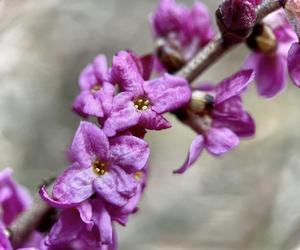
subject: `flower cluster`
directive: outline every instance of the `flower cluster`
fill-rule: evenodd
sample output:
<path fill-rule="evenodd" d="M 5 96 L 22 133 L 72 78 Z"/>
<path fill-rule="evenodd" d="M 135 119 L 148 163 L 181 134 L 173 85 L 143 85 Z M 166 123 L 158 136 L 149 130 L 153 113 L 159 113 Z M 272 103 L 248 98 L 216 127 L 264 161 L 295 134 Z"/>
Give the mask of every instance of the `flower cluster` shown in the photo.
<path fill-rule="evenodd" d="M 172 125 L 163 117 L 164 113 L 175 110 L 189 102 L 191 95 L 191 90 L 185 79 L 167 74 L 153 80 L 148 80 L 153 63 L 153 59 L 139 58 L 130 51 L 121 51 L 114 56 L 111 68 L 107 67 L 106 58 L 102 55 L 97 56 L 81 73 L 79 83 L 81 91 L 73 105 L 73 110 L 85 118 L 94 117 L 98 118 L 99 126 L 87 121 L 81 122 L 68 151 L 70 166 L 59 176 L 54 184 L 51 197 L 47 192 L 45 185 L 41 188 L 40 193 L 43 199 L 53 207 L 63 209 L 58 220 L 53 226 L 50 232 L 46 237 L 44 242 L 50 249 L 65 248 L 76 245 L 76 249 L 116 249 L 116 240 L 113 222 L 117 222 L 125 226 L 129 215 L 135 212 L 147 179 L 147 164 L 150 152 L 149 147 L 144 138 L 146 130 L 159 130 L 168 128 Z"/>
<path fill-rule="evenodd" d="M 248 46 L 252 51 L 242 68 L 216 85 L 200 84 L 190 87 L 186 79 L 171 74 L 181 69 L 199 50 L 204 48 L 214 38 L 215 34 L 207 8 L 201 2 L 196 2 L 191 8 L 178 4 L 173 0 L 162 0 L 150 21 L 156 45 L 155 54 L 141 57 L 130 51 L 120 51 L 114 56 L 110 68 L 104 55 L 98 55 L 81 73 L 79 79 L 80 92 L 72 106 L 73 111 L 86 120 L 81 122 L 67 151 L 69 165 L 56 179 L 49 194 L 46 184 L 40 187 L 40 195 L 56 212 L 54 221 L 48 222 L 45 232 L 32 232 L 29 241 L 23 244 L 22 249 L 56 250 L 65 249 L 78 250 L 117 250 L 116 223 L 126 226 L 130 215 L 136 212 L 146 184 L 149 171 L 148 161 L 151 152 L 145 138 L 148 130 L 163 130 L 171 127 L 170 122 L 163 115 L 170 111 L 197 133 L 190 146 L 185 162 L 174 173 L 181 174 L 193 165 L 205 149 L 214 156 L 221 156 L 235 148 L 239 143 L 241 138 L 254 136 L 255 132 L 255 124 L 253 119 L 243 106 L 242 95 L 255 78 L 259 95 L 270 99 L 285 88 L 288 71 L 295 85 L 300 87 L 300 19 L 299 2 L 293 0 L 281 1 L 285 8 L 286 16 L 282 10 L 257 23 L 257 6 L 261 0 L 223 0 L 216 13 L 218 25 L 220 29 L 224 48 L 246 40 Z M 12 250 L 7 229 L 20 213 L 28 207 L 30 199 L 23 189 L 12 181 L 10 170 L 4 170 L 0 175 L 0 249 Z M 159 78 L 151 79 L 153 71 L 159 74 Z M 94 118 L 95 124 L 87 120 Z"/>

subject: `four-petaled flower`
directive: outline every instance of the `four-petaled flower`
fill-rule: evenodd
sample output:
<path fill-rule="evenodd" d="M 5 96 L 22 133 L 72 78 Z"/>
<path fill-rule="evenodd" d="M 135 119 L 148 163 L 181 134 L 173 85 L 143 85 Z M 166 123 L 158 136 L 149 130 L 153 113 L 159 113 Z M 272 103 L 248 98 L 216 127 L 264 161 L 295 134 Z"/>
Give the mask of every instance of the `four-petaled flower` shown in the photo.
<path fill-rule="evenodd" d="M 200 87 L 198 91 L 196 89 L 195 93 L 199 95 L 200 94 L 199 90 L 207 93 L 212 104 L 199 109 L 197 113 L 193 114 L 193 118 L 196 122 L 198 127 L 194 128 L 199 134 L 193 141 L 190 147 L 186 161 L 180 168 L 174 171 L 176 173 L 183 173 L 197 160 L 204 148 L 210 153 L 215 156 L 220 156 L 236 147 L 239 143 L 239 137 L 246 137 L 254 135 L 255 131 L 255 125 L 253 120 L 249 114 L 244 109 L 242 105 L 242 101 L 240 96 L 246 89 L 249 84 L 253 79 L 254 75 L 252 70 L 246 70 L 237 73 L 224 80 L 215 87 L 208 86 Z"/>
<path fill-rule="evenodd" d="M 244 68 L 254 69 L 256 84 L 259 95 L 269 98 L 273 97 L 285 88 L 287 83 L 287 60 L 289 48 L 296 39 L 296 36 L 285 17 L 283 12 L 280 10 L 264 19 L 266 27 L 262 29 L 262 33 L 258 41 L 261 46 L 247 58 Z M 294 59 L 290 58 L 290 68 L 294 67 Z M 270 39 L 274 39 L 274 42 L 271 42 Z"/>
<path fill-rule="evenodd" d="M 103 130 L 108 137 L 114 136 L 119 132 L 121 132 L 136 125 L 143 128 L 157 130 L 169 128 L 171 125 L 162 115 L 162 114 L 176 109 L 187 103 L 190 99 L 191 93 L 190 87 L 185 79 L 167 74 L 162 77 L 153 80 L 145 81 L 141 74 L 135 59 L 130 52 L 121 51 L 113 58 L 113 62 L 111 72 L 112 81 L 118 83 L 121 88 L 122 92 L 114 97 L 112 108 L 110 113 L 104 122 Z"/>
<path fill-rule="evenodd" d="M 129 199 L 135 195 L 138 183 L 132 175 L 134 173 L 141 170 L 145 166 L 149 156 L 149 148 L 147 143 L 143 140 L 133 136 L 126 135 L 108 139 L 101 129 L 91 123 L 85 122 L 81 122 L 69 150 L 69 153 L 72 164 L 62 175 L 57 178 L 53 188 L 53 198 L 50 198 L 45 191 L 45 186 L 40 191 L 43 198 L 48 202 L 55 207 L 71 207 L 84 201 L 91 197 L 95 192 L 105 201 L 119 207 L 126 205 Z"/>
<path fill-rule="evenodd" d="M 79 80 L 80 92 L 73 104 L 73 110 L 80 115 L 86 118 L 89 116 L 103 117 L 107 113 L 110 111 L 113 97 L 115 89 L 113 85 L 109 81 L 109 76 L 106 59 L 104 55 L 98 55 L 93 61 L 93 62 L 87 65 L 85 69 L 81 72 Z"/>

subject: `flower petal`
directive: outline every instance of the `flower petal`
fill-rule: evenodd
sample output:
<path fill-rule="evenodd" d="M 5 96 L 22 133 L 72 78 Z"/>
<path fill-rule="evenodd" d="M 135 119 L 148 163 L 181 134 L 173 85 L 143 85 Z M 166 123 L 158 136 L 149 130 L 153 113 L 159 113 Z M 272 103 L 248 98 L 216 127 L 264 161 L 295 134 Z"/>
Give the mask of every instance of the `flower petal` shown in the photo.
<path fill-rule="evenodd" d="M 152 106 L 152 110 L 160 114 L 174 110 L 188 103 L 191 97 L 191 90 L 187 81 L 183 78 L 166 74 L 163 77 L 153 80 L 144 83 L 144 89 L 148 98 L 149 98 Z"/>
<path fill-rule="evenodd" d="M 51 230 L 48 236 L 47 243 L 51 245 L 57 245 L 69 243 L 78 237 L 83 228 L 84 224 L 82 222 L 77 210 L 73 209 L 66 209 L 61 212 L 61 214 L 59 220 L 53 225 Z"/>
<path fill-rule="evenodd" d="M 121 167 L 126 171 L 132 173 L 141 170 L 146 164 L 148 160 L 150 152 L 148 144 L 143 140 L 133 136 L 118 136 L 120 137 L 113 138 L 110 142 L 111 162 Z"/>
<path fill-rule="evenodd" d="M 76 98 L 74 102 L 72 107 L 74 112 L 78 113 L 80 115 L 86 119 L 89 115 L 99 117 L 103 117 L 103 113 L 101 101 L 97 95 L 95 94 L 91 94 L 90 91 L 82 91 Z"/>
<path fill-rule="evenodd" d="M 138 66 L 134 57 L 130 52 L 124 51 L 120 51 L 114 56 L 112 65 L 111 76 L 111 81 L 120 85 L 120 86 L 123 91 L 127 91 L 133 93 L 135 97 L 137 97 L 141 95 L 143 95 L 143 90 L 142 85 L 144 81 Z"/>
<path fill-rule="evenodd" d="M 173 172 L 177 174 L 182 174 L 196 162 L 204 148 L 204 139 L 202 135 L 198 135 L 192 142 L 190 146 L 186 160 L 182 166 L 178 169 Z"/>
<path fill-rule="evenodd" d="M 273 97 L 285 88 L 287 83 L 286 72 L 286 61 L 285 57 L 278 55 L 271 56 L 261 56 L 256 66 L 256 80 L 258 93 L 262 96 L 269 98 Z"/>
<path fill-rule="evenodd" d="M 242 100 L 240 96 L 235 96 L 215 106 L 215 107 L 211 115 L 213 119 L 213 127 L 218 128 L 228 128 L 240 137 L 247 137 L 255 135 L 255 125 L 254 121 L 250 115 L 244 109 L 242 104 Z"/>
<path fill-rule="evenodd" d="M 180 31 L 184 22 L 187 21 L 185 17 L 186 9 L 184 6 L 178 4 L 173 0 L 161 0 L 159 6 L 156 11 L 154 16 L 152 18 L 152 23 L 153 29 L 156 34 L 156 36 L 164 36 L 173 31 Z"/>
<path fill-rule="evenodd" d="M 234 96 L 242 94 L 246 89 L 251 81 L 253 80 L 254 76 L 253 70 L 243 70 L 225 79 L 220 83 L 217 85 L 216 90 L 216 95 L 215 104 L 218 104 L 225 101 L 230 98 Z"/>
<path fill-rule="evenodd" d="M 119 207 L 123 206 L 127 203 L 130 196 L 134 195 L 135 189 L 135 184 L 134 180 L 131 176 L 126 174 L 123 170 L 115 166 L 111 167 L 110 171 L 99 177 L 94 180 L 94 187 L 98 194 L 106 201 L 111 204 Z"/>
<path fill-rule="evenodd" d="M 133 98 L 132 94 L 128 92 L 121 92 L 121 93 L 114 97 L 112 110 L 109 116 L 104 123 L 103 130 L 106 135 L 110 137 L 115 136 L 117 132 L 121 132 L 131 127 L 135 126 L 138 122 L 141 115 L 134 106 L 134 102 L 133 104 L 132 99 Z"/>
<path fill-rule="evenodd" d="M 107 79 L 107 66 L 106 57 L 103 55 L 98 55 L 93 61 L 93 62 L 87 65 L 85 69 L 81 72 L 79 79 L 79 83 L 81 90 L 90 90 L 90 89 L 93 85 L 102 83 L 103 81 Z"/>
<path fill-rule="evenodd" d="M 204 136 L 206 149 L 212 154 L 216 156 L 220 156 L 227 152 L 231 150 L 239 144 L 239 139 L 230 129 L 224 128 L 211 128 L 206 132 Z"/>
<path fill-rule="evenodd" d="M 92 201 L 93 207 L 93 220 L 94 222 L 97 226 L 99 230 L 101 242 L 103 244 L 112 244 L 113 239 L 112 224 L 111 218 L 104 205 L 102 200 L 100 199 L 96 199 Z"/>
<path fill-rule="evenodd" d="M 79 203 L 89 198 L 94 192 L 92 184 L 94 180 L 97 176 L 93 171 L 91 167 L 89 168 L 84 168 L 75 163 L 65 170 L 62 175 L 58 177 L 54 185 L 53 190 L 53 198 L 58 201 L 66 203 L 66 204 Z"/>
<path fill-rule="evenodd" d="M 150 109 L 147 110 L 142 112 L 141 115 L 138 125 L 144 128 L 152 130 L 159 130 L 166 129 L 171 127 L 171 125 L 162 115 L 158 114 L 154 111 Z"/>
<path fill-rule="evenodd" d="M 106 136 L 102 131 L 102 130 L 95 125 L 91 123 L 87 122 L 81 122 L 79 127 L 77 130 L 72 143 L 69 150 L 69 154 L 71 162 L 77 162 L 83 167 L 89 168 L 94 160 L 98 158 L 105 161 L 108 157 L 109 145 L 108 140 Z"/>
<path fill-rule="evenodd" d="M 87 229 L 90 231 L 94 225 L 94 222 L 92 220 L 93 213 L 92 206 L 90 202 L 91 201 L 85 201 L 81 203 L 77 206 L 78 213 L 79 212 L 81 220 L 87 225 Z"/>
<path fill-rule="evenodd" d="M 288 56 L 287 61 L 288 59 L 288 68 L 290 76 L 294 84 L 298 87 L 300 87 L 300 44 L 298 43 L 293 43 L 289 50 Z"/>

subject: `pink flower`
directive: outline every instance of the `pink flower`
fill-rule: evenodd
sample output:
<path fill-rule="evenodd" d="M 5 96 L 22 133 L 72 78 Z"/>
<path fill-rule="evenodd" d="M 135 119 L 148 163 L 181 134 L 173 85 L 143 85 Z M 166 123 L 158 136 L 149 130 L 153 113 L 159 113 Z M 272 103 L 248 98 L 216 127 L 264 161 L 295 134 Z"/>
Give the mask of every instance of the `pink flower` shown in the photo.
<path fill-rule="evenodd" d="M 92 249 L 111 250 L 115 250 L 117 246 L 116 238 L 110 216 L 108 213 L 102 200 L 98 198 L 90 201 L 86 201 L 74 208 L 65 209 L 62 211 L 58 220 L 53 226 L 50 232 L 46 237 L 44 243 L 48 250 L 63 249 L 77 249 L 88 250 Z"/>
<path fill-rule="evenodd" d="M 145 81 L 142 76 L 135 58 L 129 52 L 121 51 L 113 58 L 113 63 L 111 72 L 112 76 L 112 82 L 118 83 L 123 92 L 114 97 L 112 109 L 106 120 L 103 123 L 103 130 L 108 137 L 114 136 L 118 133 L 126 130 L 137 125 L 143 128 L 155 130 L 165 129 L 171 126 L 169 122 L 162 116 L 163 113 L 174 110 L 186 104 L 190 100 L 191 92 L 188 84 L 185 79 L 167 74 L 157 79 Z"/>
<path fill-rule="evenodd" d="M 48 196 L 44 186 L 40 191 L 41 196 L 51 205 L 55 207 L 72 207 L 86 200 L 96 192 L 104 201 L 120 207 L 126 205 L 129 199 L 134 196 L 138 185 L 132 174 L 144 168 L 149 156 L 149 148 L 147 143 L 143 140 L 133 136 L 120 136 L 108 139 L 101 129 L 91 123 L 85 122 L 81 122 L 69 150 L 69 153 L 72 164 L 56 181 L 53 190 L 53 199 Z"/>
<path fill-rule="evenodd" d="M 184 173 L 199 157 L 204 148 L 210 153 L 215 156 L 220 156 L 236 147 L 239 143 L 239 137 L 245 137 L 252 136 L 255 132 L 255 125 L 253 120 L 249 114 L 244 109 L 242 105 L 242 101 L 240 96 L 246 89 L 249 84 L 253 79 L 254 75 L 252 70 L 246 70 L 237 73 L 224 80 L 215 87 L 206 86 L 198 89 L 207 92 L 209 97 L 208 100 L 213 101 L 210 106 L 205 107 L 195 115 L 194 119 L 197 123 L 198 127 L 194 129 L 197 130 L 199 134 L 193 141 L 190 147 L 186 161 L 181 167 L 173 172 L 178 173 Z"/>
<path fill-rule="evenodd" d="M 80 92 L 73 104 L 73 110 L 80 115 L 86 118 L 89 116 L 103 117 L 106 113 L 110 112 L 113 97 L 115 89 L 113 85 L 109 81 L 109 76 L 106 59 L 104 55 L 99 55 L 81 72 L 79 80 Z"/>
<path fill-rule="evenodd" d="M 8 168 L 0 172 L 0 200 L 1 214 L 0 212 L 1 220 L 6 226 L 10 225 L 17 216 L 29 207 L 32 201 L 30 196 L 26 190 L 22 187 L 15 183 L 11 177 L 12 170 Z"/>
<path fill-rule="evenodd" d="M 265 19 L 265 23 L 272 29 L 275 36 L 275 43 L 277 40 L 277 46 L 274 50 L 263 52 L 256 51 L 251 53 L 251 54 L 247 59 L 244 68 L 254 69 L 255 75 L 256 84 L 259 95 L 267 98 L 271 98 L 280 92 L 286 87 L 287 81 L 287 63 L 288 51 L 291 45 L 295 40 L 296 36 L 292 30 L 282 11 L 278 11 Z M 292 78 L 296 78 L 295 72 L 298 70 L 293 67 L 298 64 L 294 64 L 295 60 L 293 58 L 293 54 L 297 55 L 297 50 L 295 45 L 294 48 L 290 53 L 289 65 Z"/>
<path fill-rule="evenodd" d="M 182 59 L 186 61 L 192 58 L 197 53 L 200 48 L 204 47 L 207 43 L 213 39 L 215 33 L 213 27 L 211 18 L 208 10 L 206 6 L 200 2 L 195 2 L 192 8 L 188 9 L 185 5 L 178 4 L 173 0 L 161 0 L 159 5 L 151 19 L 151 24 L 154 36 L 156 39 L 163 38 L 167 43 L 169 48 L 175 49 L 183 58 Z"/>

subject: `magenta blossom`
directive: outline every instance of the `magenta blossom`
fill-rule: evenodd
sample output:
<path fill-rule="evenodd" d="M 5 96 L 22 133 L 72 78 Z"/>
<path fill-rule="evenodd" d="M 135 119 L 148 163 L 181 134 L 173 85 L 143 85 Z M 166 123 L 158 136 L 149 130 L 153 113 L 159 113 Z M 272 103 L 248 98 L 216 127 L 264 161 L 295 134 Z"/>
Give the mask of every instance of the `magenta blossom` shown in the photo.
<path fill-rule="evenodd" d="M 200 111 L 195 115 L 194 119 L 199 126 L 195 129 L 199 134 L 193 141 L 190 147 L 186 161 L 175 173 L 183 173 L 198 159 L 201 153 L 204 148 L 210 153 L 215 156 L 220 156 L 236 147 L 239 143 L 239 137 L 246 137 L 254 135 L 255 131 L 255 125 L 253 120 L 249 114 L 244 109 L 242 105 L 241 95 L 246 89 L 249 84 L 253 79 L 254 75 L 252 70 L 246 70 L 237 73 L 224 80 L 215 87 L 203 87 L 198 89 L 202 91 L 195 91 L 194 93 L 198 95 L 203 93 L 203 89 L 208 95 L 210 100 L 213 100 L 213 106 L 205 108 Z"/>
<path fill-rule="evenodd" d="M 124 131 L 129 128 L 136 126 L 148 129 L 157 130 L 169 128 L 171 125 L 162 115 L 162 114 L 176 109 L 186 104 L 189 100 L 191 95 L 191 91 L 187 82 L 184 78 L 173 76 L 166 74 L 162 77 L 153 80 L 145 81 L 141 74 L 135 59 L 130 52 L 120 51 L 113 59 L 111 74 L 112 74 L 112 81 L 119 84 L 122 91 L 124 91 L 114 97 L 113 102 L 113 106 L 111 111 L 107 118 L 103 123 L 103 130 L 107 136 L 111 137 L 116 135 L 116 133 Z"/>
<path fill-rule="evenodd" d="M 80 92 L 73 104 L 73 110 L 80 115 L 86 118 L 89 116 L 103 117 L 107 113 L 109 112 L 111 108 L 114 91 L 114 86 L 109 83 L 109 76 L 106 59 L 104 55 L 99 55 L 81 72 L 79 80 Z"/>
<path fill-rule="evenodd" d="M 143 140 L 133 136 L 121 136 L 115 137 L 109 140 L 99 127 L 91 123 L 85 122 L 81 122 L 69 150 L 69 153 L 72 164 L 56 181 L 53 188 L 53 200 L 48 196 L 43 187 L 40 192 L 42 197 L 50 204 L 55 207 L 71 207 L 86 200 L 96 192 L 103 200 L 116 206 L 124 206 L 128 201 L 135 194 L 138 184 L 132 174 L 144 168 L 149 156 L 149 148 L 147 143 Z"/>
<path fill-rule="evenodd" d="M 189 60 L 201 48 L 214 38 L 214 32 L 212 22 L 209 12 L 206 6 L 200 2 L 195 2 L 192 8 L 188 9 L 186 6 L 178 4 L 173 0 L 161 0 L 159 5 L 155 13 L 150 20 L 155 38 L 164 38 L 169 42 L 171 46 L 181 52 L 185 60 Z"/>
<path fill-rule="evenodd" d="M 0 208 L 1 208 L 0 212 L 1 220 L 6 226 L 10 225 L 13 220 L 22 212 L 28 208 L 32 201 L 29 195 L 25 189 L 14 182 L 11 177 L 12 171 L 11 169 L 6 169 L 0 172 Z"/>
<path fill-rule="evenodd" d="M 112 250 L 116 249 L 117 245 L 114 229 L 113 230 L 111 219 L 101 199 L 98 198 L 81 204 L 75 208 L 64 209 L 61 213 L 59 219 L 53 226 L 50 232 L 45 239 L 44 243 L 48 248 L 50 250 L 62 249 L 87 250 L 93 249 L 108 250 Z"/>
<path fill-rule="evenodd" d="M 287 83 L 287 63 L 288 51 L 291 45 L 295 40 L 296 36 L 285 17 L 283 11 L 277 11 L 277 12 L 269 16 L 264 20 L 267 25 L 272 29 L 277 43 L 277 47 L 275 47 L 275 50 L 265 52 L 254 52 L 247 58 L 246 63 L 244 68 L 249 68 L 254 69 L 256 74 L 255 78 L 259 95 L 269 98 L 273 97 L 285 88 Z M 296 75 L 294 74 L 299 71 L 293 67 L 295 60 L 292 55 L 297 55 L 297 50 L 295 46 L 291 51 L 291 55 L 289 60 L 291 76 Z"/>

